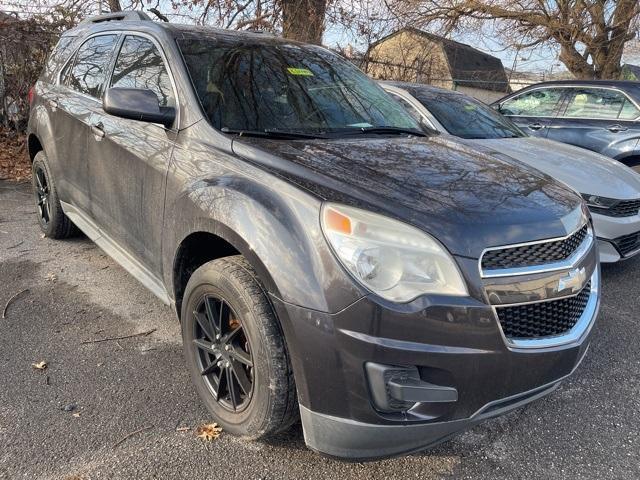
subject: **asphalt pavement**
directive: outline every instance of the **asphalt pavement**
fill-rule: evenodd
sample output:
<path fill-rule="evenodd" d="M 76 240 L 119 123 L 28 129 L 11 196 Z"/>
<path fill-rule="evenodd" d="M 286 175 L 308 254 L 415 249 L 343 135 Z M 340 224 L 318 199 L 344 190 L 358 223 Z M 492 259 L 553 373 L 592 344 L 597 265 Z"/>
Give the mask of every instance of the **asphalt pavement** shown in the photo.
<path fill-rule="evenodd" d="M 503 417 L 485 423 L 432 450 L 402 458 L 366 463 L 345 463 L 323 457 L 305 448 L 300 425 L 270 442 L 245 442 L 225 433 L 210 443 L 195 436 L 196 427 L 212 421 L 193 390 L 182 357 L 179 324 L 171 311 L 85 237 L 59 241 L 41 237 L 28 185 L 0 182 L 0 479 L 144 479 L 148 478 L 273 479 L 340 479 L 479 478 L 483 479 L 584 478 L 640 478 L 640 259 L 603 268 L 603 301 L 590 352 L 574 376 L 551 395 Z M 95 341 L 152 331 L 148 333 L 118 340 Z M 48 367 L 41 371 L 32 365 L 45 361 Z M 4 319 L 1 311 L 16 293 L 9 305 Z"/>

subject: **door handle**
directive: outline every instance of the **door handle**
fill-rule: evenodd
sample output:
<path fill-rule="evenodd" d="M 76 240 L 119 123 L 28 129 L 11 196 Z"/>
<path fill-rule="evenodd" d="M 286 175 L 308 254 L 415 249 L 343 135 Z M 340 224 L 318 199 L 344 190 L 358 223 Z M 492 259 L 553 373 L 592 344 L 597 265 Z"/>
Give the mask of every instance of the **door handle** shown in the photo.
<path fill-rule="evenodd" d="M 539 130 L 543 128 L 543 127 L 544 126 L 539 123 L 528 124 L 528 128 L 532 130 Z"/>
<path fill-rule="evenodd" d="M 100 122 L 91 126 L 91 131 L 95 137 L 97 137 L 98 140 L 104 137 L 105 135 L 104 128 L 103 124 Z"/>
<path fill-rule="evenodd" d="M 615 133 L 626 131 L 629 129 L 626 127 L 624 127 L 618 124 L 614 124 L 616 125 L 612 125 L 607 128 L 610 132 Z"/>

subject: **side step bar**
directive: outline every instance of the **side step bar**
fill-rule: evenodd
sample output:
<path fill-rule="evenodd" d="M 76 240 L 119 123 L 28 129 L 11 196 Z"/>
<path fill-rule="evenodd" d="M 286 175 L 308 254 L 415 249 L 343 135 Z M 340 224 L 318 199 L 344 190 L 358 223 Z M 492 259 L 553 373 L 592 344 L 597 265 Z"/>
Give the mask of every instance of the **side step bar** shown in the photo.
<path fill-rule="evenodd" d="M 96 225 L 84 212 L 70 204 L 61 201 L 62 209 L 72 222 L 109 256 L 146 287 L 164 303 L 171 306 L 171 301 L 162 281 L 145 267 Z"/>

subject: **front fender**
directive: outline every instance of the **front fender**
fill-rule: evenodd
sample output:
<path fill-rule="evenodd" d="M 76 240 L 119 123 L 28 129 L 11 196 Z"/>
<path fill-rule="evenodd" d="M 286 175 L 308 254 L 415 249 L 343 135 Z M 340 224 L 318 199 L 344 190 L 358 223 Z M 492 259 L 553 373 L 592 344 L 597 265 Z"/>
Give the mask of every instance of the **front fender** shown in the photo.
<path fill-rule="evenodd" d="M 362 289 L 353 282 L 334 257 L 327 244 L 320 227 L 320 200 L 296 187 L 229 154 L 219 154 L 218 161 L 223 155 L 226 162 L 196 162 L 185 150 L 179 149 L 173 162 L 187 162 L 192 174 L 197 172 L 193 169 L 205 168 L 208 172 L 206 177 L 198 176 L 184 182 L 180 191 L 174 195 L 171 183 L 178 181 L 174 176 L 168 183 L 165 219 L 164 259 L 165 285 L 172 285 L 173 260 L 182 241 L 191 234 L 197 232 L 208 232 L 224 239 L 244 255 L 257 271 L 269 292 L 284 302 L 320 311 L 333 313 L 344 309 L 366 294 Z"/>

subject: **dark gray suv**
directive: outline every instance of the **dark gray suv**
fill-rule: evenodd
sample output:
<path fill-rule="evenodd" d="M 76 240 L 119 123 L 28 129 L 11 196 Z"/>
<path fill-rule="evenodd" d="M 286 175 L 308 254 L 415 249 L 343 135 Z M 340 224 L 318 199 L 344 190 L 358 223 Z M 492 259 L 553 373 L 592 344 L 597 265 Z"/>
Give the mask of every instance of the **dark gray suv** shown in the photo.
<path fill-rule="evenodd" d="M 640 82 L 622 81 L 572 81 L 542 82 L 525 88 L 496 102 L 492 106 L 504 115 L 508 117 L 529 134 L 578 146 L 609 156 L 635 169 L 640 171 Z"/>
<path fill-rule="evenodd" d="M 577 367 L 586 352 L 599 305 L 599 265 L 589 213 L 579 196 L 542 174 L 510 159 L 484 156 L 452 139 L 425 135 L 410 116 L 389 95 L 349 63 L 322 48 L 256 34 L 155 23 L 140 14 L 117 14 L 90 19 L 64 35 L 32 92 L 28 139 L 40 225 L 48 237 L 65 238 L 79 228 L 177 313 L 181 322 L 185 359 L 199 395 L 215 420 L 227 431 L 254 440 L 285 430 L 300 417 L 306 442 L 312 449 L 334 456 L 360 460 L 401 454 L 428 447 L 471 425 L 518 407 L 551 391 Z"/>

